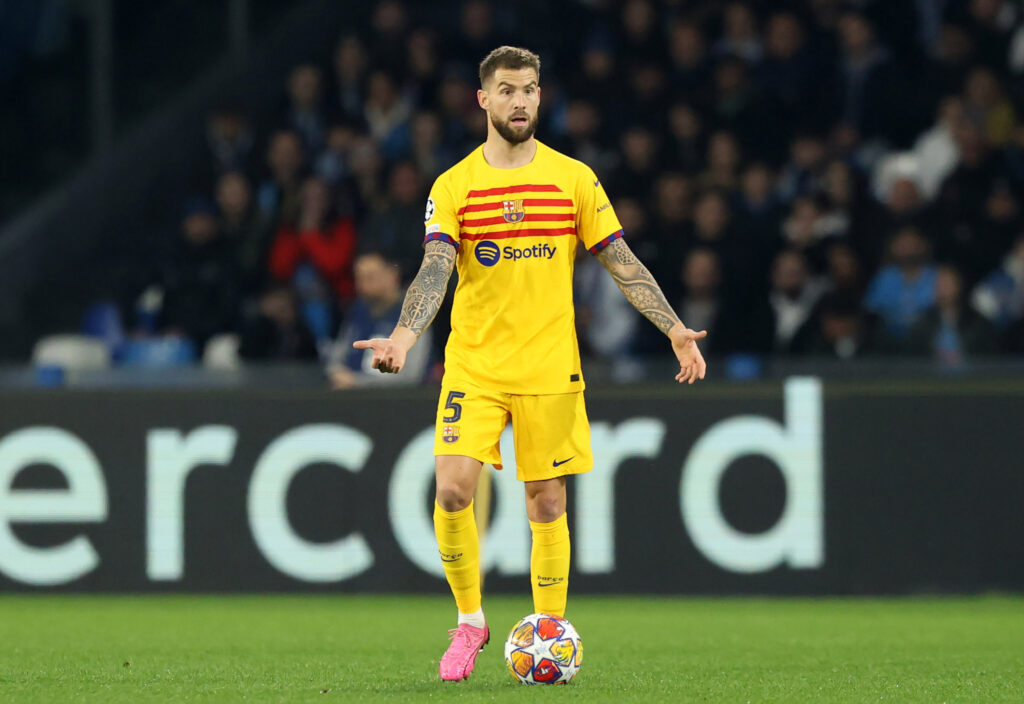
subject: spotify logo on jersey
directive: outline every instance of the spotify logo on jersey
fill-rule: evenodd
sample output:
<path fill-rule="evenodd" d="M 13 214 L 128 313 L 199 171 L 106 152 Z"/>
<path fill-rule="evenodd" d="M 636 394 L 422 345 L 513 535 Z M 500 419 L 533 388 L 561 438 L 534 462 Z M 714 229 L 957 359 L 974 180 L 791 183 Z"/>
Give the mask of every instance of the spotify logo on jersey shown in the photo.
<path fill-rule="evenodd" d="M 474 252 L 476 259 L 483 265 L 489 267 L 493 266 L 499 261 L 501 254 L 499 246 L 493 242 L 489 241 L 481 241 L 475 247 Z"/>

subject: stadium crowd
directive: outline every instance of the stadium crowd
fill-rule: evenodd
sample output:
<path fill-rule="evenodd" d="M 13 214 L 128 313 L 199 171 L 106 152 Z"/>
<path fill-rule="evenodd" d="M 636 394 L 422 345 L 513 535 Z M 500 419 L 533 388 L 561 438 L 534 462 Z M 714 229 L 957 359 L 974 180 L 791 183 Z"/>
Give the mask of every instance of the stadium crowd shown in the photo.
<path fill-rule="evenodd" d="M 258 124 L 239 106 L 226 105 L 208 116 L 208 160 L 196 168 L 195 196 L 184 205 L 179 245 L 143 294 L 130 329 L 184 335 L 201 348 L 220 333 L 236 333 L 242 359 L 329 361 L 338 387 L 377 380 L 337 340 L 388 334 L 398 317 L 403 289 L 420 263 L 424 202 L 433 179 L 485 139 L 486 115 L 476 106 L 477 62 L 499 44 L 525 44 L 543 57 L 540 140 L 591 165 L 604 182 L 631 246 L 648 265 L 689 328 L 708 330 L 707 355 L 821 356 L 842 359 L 879 355 L 914 355 L 954 365 L 974 356 L 1024 353 L 1024 10 L 1015 0 L 710 1 L 701 0 L 501 4 L 468 0 L 449 15 L 418 3 L 384 0 L 339 39 L 332 54 L 294 67 L 283 86 L 281 109 L 272 124 Z M 582 252 L 576 267 L 577 318 L 584 355 L 612 360 L 620 368 L 644 356 L 668 353 L 656 330 L 637 316 L 596 261 Z M 441 359 L 446 313 L 441 311 L 433 335 L 432 361 Z"/>

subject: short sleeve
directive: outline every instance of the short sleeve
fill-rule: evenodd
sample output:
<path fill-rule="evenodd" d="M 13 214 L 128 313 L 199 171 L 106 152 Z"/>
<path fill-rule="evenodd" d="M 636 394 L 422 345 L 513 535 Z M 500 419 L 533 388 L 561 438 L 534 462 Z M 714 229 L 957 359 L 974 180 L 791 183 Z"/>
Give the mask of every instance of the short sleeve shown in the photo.
<path fill-rule="evenodd" d="M 446 174 L 442 174 L 435 182 L 430 192 L 427 202 L 424 216 L 425 226 L 425 234 L 424 245 L 428 242 L 435 240 L 444 241 L 458 249 L 460 241 L 460 228 L 454 199 L 451 192 L 449 181 Z"/>
<path fill-rule="evenodd" d="M 578 237 L 592 254 L 596 254 L 615 240 L 623 236 L 622 227 L 618 220 L 610 201 L 600 181 L 589 167 L 582 165 L 576 189 L 575 198 L 577 204 L 576 223 Z"/>

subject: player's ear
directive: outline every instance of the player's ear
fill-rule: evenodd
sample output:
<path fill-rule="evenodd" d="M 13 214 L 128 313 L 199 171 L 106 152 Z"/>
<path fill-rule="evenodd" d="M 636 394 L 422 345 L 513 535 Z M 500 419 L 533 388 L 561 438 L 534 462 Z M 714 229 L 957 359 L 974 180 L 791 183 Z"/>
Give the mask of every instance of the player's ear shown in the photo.
<path fill-rule="evenodd" d="M 487 91 L 483 89 L 478 89 L 477 94 L 478 104 L 482 109 L 487 110 L 488 97 Z"/>

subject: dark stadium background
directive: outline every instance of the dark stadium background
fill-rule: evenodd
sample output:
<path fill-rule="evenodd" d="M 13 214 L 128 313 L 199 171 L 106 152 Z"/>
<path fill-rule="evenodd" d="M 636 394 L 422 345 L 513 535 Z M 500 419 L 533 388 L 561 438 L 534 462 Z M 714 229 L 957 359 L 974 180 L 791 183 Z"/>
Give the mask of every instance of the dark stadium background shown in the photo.
<path fill-rule="evenodd" d="M 366 2 L 238 0 L 7 0 L 0 7 L 0 479 L 15 542 L 50 555 L 78 535 L 94 550 L 93 562 L 54 564 L 50 578 L 0 553 L 0 589 L 430 591 L 443 595 L 445 583 L 417 566 L 395 514 L 382 508 L 430 456 L 415 440 L 429 424 L 443 366 L 446 310 L 439 315 L 419 374 L 400 377 L 385 390 L 344 349 L 350 330 L 389 330 L 396 302 L 419 262 L 424 201 L 433 179 L 483 140 L 487 123 L 475 103 L 477 62 L 498 44 L 526 45 L 542 58 L 540 140 L 592 165 L 610 195 L 631 246 L 650 267 L 688 326 L 707 329 L 708 379 L 692 389 L 675 387 L 668 344 L 633 312 L 596 261 L 583 254 L 577 262 L 577 317 L 591 408 L 611 480 L 578 499 L 605 511 L 577 530 L 603 549 L 573 567 L 581 590 L 845 595 L 1024 588 L 1019 427 L 1024 409 L 1024 7 L 1018 0 L 761 0 Z M 371 447 L 358 467 L 324 456 L 294 474 L 280 501 L 293 533 L 306 547 L 365 534 L 376 560 L 361 576 L 306 580 L 257 539 L 249 477 L 272 441 L 313 425 L 354 429 Z M 723 561 L 679 511 L 694 448 L 723 428 L 754 428 L 744 455 L 730 458 L 713 503 L 747 548 L 766 535 L 789 547 L 774 558 Z M 183 495 L 183 576 L 148 573 L 146 537 L 156 524 L 145 503 L 157 474 L 178 471 L 155 451 L 160 437 L 197 440 L 208 429 L 232 448 L 222 457 L 205 445 Z M 518 593 L 523 584 L 511 547 L 487 584 Z M 800 485 L 817 498 L 791 525 L 815 534 L 777 533 Z M 20 491 L 63 488 L 78 504 L 67 505 L 16 503 Z M 667 533 L 664 541 L 624 554 L 641 517 Z M 429 487 L 411 482 L 412 504 L 428 508 Z M 96 474 L 69 454 L 72 445 L 95 455 Z M 374 259 L 369 283 L 354 280 L 354 265 Z M 816 389 L 796 405 L 793 388 Z"/>

